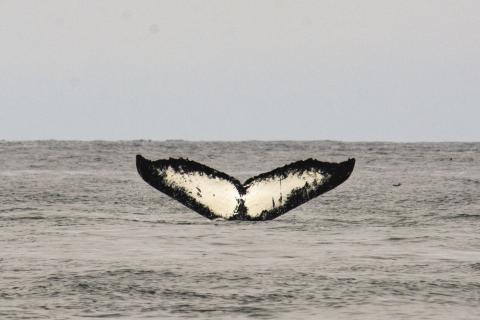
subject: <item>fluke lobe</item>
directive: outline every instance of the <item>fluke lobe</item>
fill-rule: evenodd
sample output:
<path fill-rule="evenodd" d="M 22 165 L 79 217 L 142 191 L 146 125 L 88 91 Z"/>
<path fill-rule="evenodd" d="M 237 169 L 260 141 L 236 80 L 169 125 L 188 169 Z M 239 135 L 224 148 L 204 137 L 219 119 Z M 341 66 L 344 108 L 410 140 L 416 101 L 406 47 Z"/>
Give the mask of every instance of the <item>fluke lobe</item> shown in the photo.
<path fill-rule="evenodd" d="M 236 179 L 224 173 L 194 161 L 181 158 L 177 159 L 171 158 L 151 161 L 137 154 L 136 159 L 137 169 L 141 177 L 150 185 L 178 201 L 189 208 L 210 219 L 222 218 L 229 220 L 271 220 L 304 203 L 338 186 L 348 178 L 353 170 L 355 162 L 353 158 L 341 163 L 322 162 L 311 158 L 306 160 L 298 161 L 248 179 L 242 184 Z"/>

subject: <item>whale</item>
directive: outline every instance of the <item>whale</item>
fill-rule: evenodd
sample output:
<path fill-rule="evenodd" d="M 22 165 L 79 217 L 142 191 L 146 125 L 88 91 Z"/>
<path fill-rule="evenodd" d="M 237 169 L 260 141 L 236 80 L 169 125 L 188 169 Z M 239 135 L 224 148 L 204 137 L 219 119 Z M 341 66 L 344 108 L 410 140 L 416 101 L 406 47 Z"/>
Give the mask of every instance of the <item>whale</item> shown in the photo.
<path fill-rule="evenodd" d="M 141 155 L 136 155 L 136 162 L 137 171 L 143 180 L 154 188 L 179 202 L 190 209 L 211 220 L 218 219 L 256 221 L 272 220 L 316 197 L 335 188 L 347 180 L 353 171 L 355 164 L 354 158 L 339 163 L 323 162 L 311 158 L 294 162 L 250 178 L 242 183 L 234 177 L 195 161 L 183 158 L 171 158 L 152 161 L 145 158 Z"/>

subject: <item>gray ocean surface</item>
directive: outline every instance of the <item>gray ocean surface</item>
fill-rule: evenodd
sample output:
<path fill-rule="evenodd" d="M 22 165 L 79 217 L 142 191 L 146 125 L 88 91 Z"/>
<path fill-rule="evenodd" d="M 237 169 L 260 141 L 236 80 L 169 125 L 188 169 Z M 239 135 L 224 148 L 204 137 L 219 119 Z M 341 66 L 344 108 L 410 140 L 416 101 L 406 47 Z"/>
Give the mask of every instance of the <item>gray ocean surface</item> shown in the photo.
<path fill-rule="evenodd" d="M 346 143 L 329 141 L 309 142 L 186 142 L 179 141 L 73 142 L 62 141 L 16 142 L 0 141 L 0 319 L 144 319 L 149 318 L 250 319 L 480 319 L 480 143 Z M 135 156 L 139 153 L 150 159 L 188 157 L 243 180 L 294 161 L 311 157 L 336 162 L 355 156 L 357 163 L 351 177 L 342 185 L 272 221 L 260 222 L 210 221 L 147 185 L 136 172 Z"/>

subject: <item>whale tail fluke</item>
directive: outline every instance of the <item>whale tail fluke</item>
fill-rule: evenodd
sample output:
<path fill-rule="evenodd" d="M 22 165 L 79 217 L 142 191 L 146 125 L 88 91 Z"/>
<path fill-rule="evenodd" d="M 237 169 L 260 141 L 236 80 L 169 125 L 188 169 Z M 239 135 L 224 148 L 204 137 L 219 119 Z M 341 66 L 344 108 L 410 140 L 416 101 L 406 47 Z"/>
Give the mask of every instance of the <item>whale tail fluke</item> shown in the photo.
<path fill-rule="evenodd" d="M 148 184 L 178 201 L 193 210 L 210 219 L 221 218 L 235 220 L 271 220 L 304 203 L 336 187 L 348 179 L 352 172 L 355 164 L 355 159 L 350 159 L 344 162 L 336 163 L 323 162 L 313 159 L 298 161 L 248 179 L 242 184 L 236 179 L 224 173 L 194 161 L 186 159 L 163 159 L 155 161 L 151 161 L 137 154 L 136 159 L 137 169 L 140 175 Z"/>

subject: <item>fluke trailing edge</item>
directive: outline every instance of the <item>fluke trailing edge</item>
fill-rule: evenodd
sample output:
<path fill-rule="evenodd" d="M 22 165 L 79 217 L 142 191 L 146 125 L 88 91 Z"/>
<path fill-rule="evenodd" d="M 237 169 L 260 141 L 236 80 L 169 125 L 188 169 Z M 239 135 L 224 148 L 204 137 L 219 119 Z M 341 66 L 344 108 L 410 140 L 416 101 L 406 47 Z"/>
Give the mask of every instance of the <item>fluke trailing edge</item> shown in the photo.
<path fill-rule="evenodd" d="M 302 204 L 334 188 L 347 180 L 354 168 L 355 158 L 339 163 L 331 163 L 310 159 L 295 162 L 248 179 L 242 184 L 236 179 L 224 173 L 199 163 L 186 159 L 166 159 L 151 161 L 137 154 L 136 165 L 140 176 L 150 185 L 178 201 L 189 208 L 210 219 L 222 218 L 229 220 L 268 220 L 273 219 Z"/>

